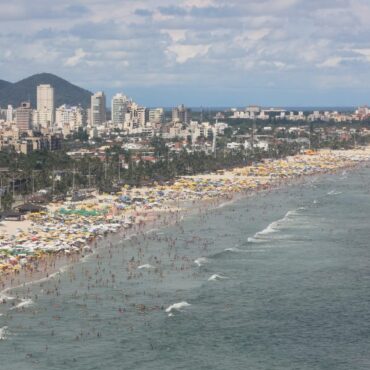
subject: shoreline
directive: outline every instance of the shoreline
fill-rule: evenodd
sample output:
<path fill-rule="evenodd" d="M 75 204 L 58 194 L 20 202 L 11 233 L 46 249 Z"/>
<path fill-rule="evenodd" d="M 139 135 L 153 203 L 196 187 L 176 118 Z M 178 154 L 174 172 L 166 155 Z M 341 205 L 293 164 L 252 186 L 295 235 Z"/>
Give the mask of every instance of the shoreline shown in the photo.
<path fill-rule="evenodd" d="M 124 228 L 128 224 L 123 223 L 114 231 L 110 231 L 104 236 L 98 235 L 86 245 L 72 253 L 64 253 L 65 251 L 42 255 L 33 259 L 23 268 L 10 272 L 6 275 L 0 275 L 1 290 L 0 295 L 0 303 L 6 303 L 8 297 L 7 293 L 12 290 L 46 280 L 56 276 L 75 264 L 80 263 L 85 258 L 95 254 L 100 249 L 112 244 L 118 240 L 129 239 L 136 235 L 147 233 L 153 229 L 162 228 L 176 224 L 187 216 L 202 213 L 232 204 L 239 199 L 276 190 L 283 187 L 297 184 L 313 177 L 328 174 L 334 174 L 342 170 L 354 170 L 369 162 L 370 156 L 370 150 L 366 148 L 367 155 L 361 160 L 350 160 L 336 163 L 336 166 L 315 172 L 284 177 L 270 182 L 263 183 L 256 187 L 233 190 L 228 193 L 224 191 L 210 197 L 204 197 L 200 199 L 192 199 L 186 195 L 188 189 L 184 187 L 183 192 L 175 199 L 162 203 L 162 208 L 146 210 L 140 207 L 125 213 L 125 217 L 135 217 L 131 228 Z M 184 179 L 200 179 L 220 175 L 214 174 L 180 178 L 180 182 Z M 234 170 L 230 172 L 239 172 L 254 166 Z M 141 189 L 134 189 L 139 194 Z"/>

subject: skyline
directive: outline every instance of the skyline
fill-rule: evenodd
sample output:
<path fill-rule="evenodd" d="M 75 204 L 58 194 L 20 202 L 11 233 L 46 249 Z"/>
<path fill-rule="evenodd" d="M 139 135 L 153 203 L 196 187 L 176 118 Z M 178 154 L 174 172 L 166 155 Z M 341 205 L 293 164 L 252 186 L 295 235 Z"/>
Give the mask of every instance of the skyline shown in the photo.
<path fill-rule="evenodd" d="M 356 110 L 358 108 L 368 107 L 369 104 L 341 106 L 305 106 L 256 104 L 255 102 L 248 102 L 239 106 L 235 105 L 226 105 L 212 106 L 202 105 L 197 102 L 198 105 L 185 105 L 186 107 L 199 112 L 203 110 L 222 110 L 226 111 L 236 109 L 242 109 L 255 106 L 264 109 L 279 109 L 295 111 L 330 111 L 347 112 Z M 91 98 L 97 94 L 103 93 L 105 97 L 107 111 L 109 111 L 114 98 L 117 96 L 122 96 L 134 101 L 135 99 L 121 91 L 114 91 L 108 96 L 104 90 L 94 91 L 90 91 L 74 84 L 70 81 L 65 80 L 55 75 L 47 73 L 42 73 L 44 74 L 30 76 L 22 80 L 16 82 L 13 84 L 23 83 L 33 78 L 40 78 L 39 76 L 44 75 L 41 78 L 39 83 L 35 85 L 34 91 L 36 92 L 40 87 L 47 86 L 51 87 L 54 91 L 54 83 L 49 80 L 52 79 L 57 79 L 76 88 L 91 94 Z M 159 108 L 167 110 L 171 110 L 185 104 L 181 103 L 178 103 L 170 106 L 160 105 L 162 106 L 145 106 L 145 108 L 152 109 Z M 68 103 L 62 102 L 56 107 L 61 107 L 65 105 L 71 107 L 76 107 L 82 105 L 78 102 L 79 98 L 73 102 Z M 4 103 L 0 96 L 0 107 L 6 108 L 7 105 L 16 108 L 21 104 Z M 37 109 L 38 102 L 35 100 L 34 104 L 32 104 L 31 99 L 26 99 L 26 98 L 20 101 L 23 102 L 31 103 L 31 107 Z M 4 86 L 1 91 L 3 92 L 7 91 L 8 87 Z M 64 87 L 61 90 L 57 87 L 56 92 L 63 91 Z M 30 90 L 29 85 L 25 89 L 29 92 Z M 36 94 L 34 100 L 39 98 Z M 0 79 L 0 81 L 7 82 L 4 80 Z"/>
<path fill-rule="evenodd" d="M 93 92 L 104 90 L 109 100 L 117 92 L 121 91 L 147 106 L 175 106 L 181 103 L 191 106 L 242 106 L 252 103 L 268 106 L 354 106 L 366 104 L 369 96 L 370 46 L 368 42 L 370 5 L 363 0 L 322 1 L 284 0 L 247 1 L 191 0 L 177 2 L 164 0 L 135 2 L 111 0 L 107 1 L 67 0 L 57 4 L 47 0 L 36 0 L 31 4 L 24 0 L 2 4 L 1 22 L 4 30 L 0 38 L 0 59 L 1 79 L 15 82 L 35 73 L 48 72 L 53 73 Z"/>

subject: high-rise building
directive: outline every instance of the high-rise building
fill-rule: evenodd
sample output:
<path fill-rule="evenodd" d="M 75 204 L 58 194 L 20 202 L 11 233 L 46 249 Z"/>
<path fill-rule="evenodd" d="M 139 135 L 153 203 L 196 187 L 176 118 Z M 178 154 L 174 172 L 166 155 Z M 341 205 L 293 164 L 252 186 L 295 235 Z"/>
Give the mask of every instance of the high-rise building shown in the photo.
<path fill-rule="evenodd" d="M 41 127 L 45 128 L 53 126 L 54 122 L 54 111 L 55 107 L 54 96 L 54 88 L 50 85 L 45 84 L 37 86 L 37 124 Z"/>
<path fill-rule="evenodd" d="M 14 110 L 12 105 L 8 105 L 6 113 L 6 121 L 9 122 L 13 122 L 14 120 Z"/>
<path fill-rule="evenodd" d="M 144 107 L 142 107 L 137 104 L 133 102 L 129 105 L 128 110 L 129 114 L 126 118 L 125 122 L 126 126 L 126 128 L 131 128 L 135 129 L 141 127 L 145 127 L 146 122 L 148 117 L 147 118 L 147 114 L 148 110 Z"/>
<path fill-rule="evenodd" d="M 111 110 L 112 114 L 112 120 L 113 124 L 118 125 L 123 125 L 125 121 L 125 114 L 127 113 L 128 107 L 128 100 L 126 96 L 122 94 L 117 94 L 113 97 L 112 102 L 112 106 Z"/>
<path fill-rule="evenodd" d="M 155 109 L 150 109 L 149 112 L 149 121 L 150 123 L 159 124 L 164 122 L 165 115 L 164 114 L 164 109 L 162 108 L 157 108 Z"/>
<path fill-rule="evenodd" d="M 31 106 L 29 102 L 23 102 L 20 107 L 16 109 L 16 125 L 20 131 L 26 131 L 32 128 L 32 110 Z"/>
<path fill-rule="evenodd" d="M 148 110 L 144 107 L 138 107 L 137 110 L 137 120 L 139 127 L 145 127 L 147 119 L 147 114 Z"/>
<path fill-rule="evenodd" d="M 93 127 L 100 125 L 106 121 L 106 98 L 104 93 L 102 92 L 96 92 L 91 98 L 91 111 L 90 115 L 91 119 L 91 122 L 90 122 Z"/>
<path fill-rule="evenodd" d="M 191 110 L 187 108 L 183 105 L 181 105 L 173 109 L 172 114 L 172 121 L 175 122 L 180 122 L 184 124 L 189 124 L 191 120 Z"/>

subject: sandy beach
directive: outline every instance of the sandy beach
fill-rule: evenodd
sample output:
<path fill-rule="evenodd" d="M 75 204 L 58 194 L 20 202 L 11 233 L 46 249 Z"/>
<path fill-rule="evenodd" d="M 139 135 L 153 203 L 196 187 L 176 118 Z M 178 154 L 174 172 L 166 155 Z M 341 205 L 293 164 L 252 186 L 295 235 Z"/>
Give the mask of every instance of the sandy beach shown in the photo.
<path fill-rule="evenodd" d="M 203 211 L 234 199 L 240 196 L 251 195 L 258 191 L 266 190 L 315 175 L 350 169 L 370 160 L 370 148 L 345 151 L 321 151 L 312 155 L 299 155 L 278 160 L 269 160 L 246 167 L 210 174 L 181 177 L 172 185 L 145 187 L 138 189 L 123 188 L 119 195 L 95 195 L 90 199 L 75 203 L 69 202 L 48 205 L 46 212 L 27 215 L 23 221 L 2 221 L 0 228 L 0 283 L 4 294 L 10 288 L 32 281 L 48 277 L 67 264 L 76 262 L 96 249 L 112 242 L 112 238 L 127 238 L 136 233 L 146 232 L 151 228 L 164 226 L 179 221 L 186 213 Z"/>

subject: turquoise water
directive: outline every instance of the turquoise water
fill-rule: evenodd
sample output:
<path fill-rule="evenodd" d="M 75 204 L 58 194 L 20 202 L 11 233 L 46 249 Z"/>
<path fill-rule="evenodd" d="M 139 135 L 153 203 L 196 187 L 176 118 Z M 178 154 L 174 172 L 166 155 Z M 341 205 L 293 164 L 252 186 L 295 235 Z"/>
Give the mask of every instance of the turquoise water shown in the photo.
<path fill-rule="evenodd" d="M 7 294 L 17 298 L 13 304 L 23 303 L 23 307 L 12 309 L 11 303 L 1 304 L 0 370 L 59 369 L 287 369 L 370 369 L 370 236 L 369 227 L 370 205 L 370 169 L 362 168 L 352 172 L 313 178 L 304 183 L 261 194 L 185 219 L 177 225 L 157 230 L 130 240 L 117 239 L 111 247 L 106 247 L 48 281 L 17 289 Z"/>

